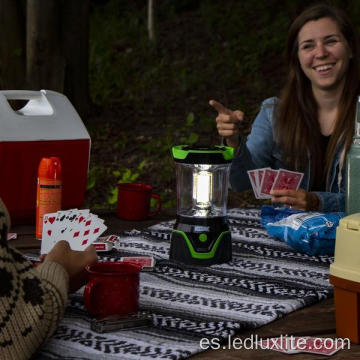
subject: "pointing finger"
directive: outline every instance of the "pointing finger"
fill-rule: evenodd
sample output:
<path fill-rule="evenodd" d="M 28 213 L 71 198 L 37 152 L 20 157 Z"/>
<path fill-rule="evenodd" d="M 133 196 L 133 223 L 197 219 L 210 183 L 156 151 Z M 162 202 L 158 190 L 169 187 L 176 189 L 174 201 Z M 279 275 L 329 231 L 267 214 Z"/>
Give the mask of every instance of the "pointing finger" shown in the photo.
<path fill-rule="evenodd" d="M 221 104 L 221 103 L 214 100 L 210 100 L 209 103 L 209 105 L 213 107 L 219 114 L 226 114 L 230 115 L 232 112 Z"/>

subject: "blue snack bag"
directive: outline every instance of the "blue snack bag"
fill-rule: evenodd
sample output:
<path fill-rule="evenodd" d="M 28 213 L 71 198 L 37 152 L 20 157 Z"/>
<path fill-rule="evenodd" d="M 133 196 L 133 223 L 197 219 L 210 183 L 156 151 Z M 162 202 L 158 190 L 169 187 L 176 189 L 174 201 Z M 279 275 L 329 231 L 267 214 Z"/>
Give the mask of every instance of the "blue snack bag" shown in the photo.
<path fill-rule="evenodd" d="M 274 208 L 270 206 L 263 206 L 261 214 L 261 223 L 267 229 L 268 234 L 284 241 L 295 250 L 311 255 L 333 255 L 335 247 L 336 229 L 341 218 L 346 214 L 342 212 L 330 213 L 308 212 L 286 208 Z"/>
<path fill-rule="evenodd" d="M 271 222 L 271 223 L 276 222 L 280 220 L 293 214 L 302 213 L 306 212 L 302 210 L 292 209 L 288 207 L 276 207 L 268 205 L 263 205 L 261 209 L 261 222 L 262 226 L 266 227 L 267 224 Z"/>

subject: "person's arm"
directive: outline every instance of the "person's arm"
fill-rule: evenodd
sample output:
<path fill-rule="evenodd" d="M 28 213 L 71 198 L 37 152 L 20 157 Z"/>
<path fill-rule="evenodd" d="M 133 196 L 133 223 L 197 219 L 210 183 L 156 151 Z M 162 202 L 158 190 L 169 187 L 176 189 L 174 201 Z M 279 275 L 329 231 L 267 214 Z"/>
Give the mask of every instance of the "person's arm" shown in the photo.
<path fill-rule="evenodd" d="M 230 174 L 230 183 L 233 190 L 240 191 L 251 189 L 251 184 L 247 172 L 249 170 L 273 166 L 272 151 L 274 146 L 273 125 L 274 107 L 276 103 L 275 97 L 264 101 L 262 104 L 260 111 L 255 119 L 251 129 L 251 132 L 246 139 L 242 135 L 240 138 L 240 144 L 237 152 L 232 162 Z"/>
<path fill-rule="evenodd" d="M 0 296 L 0 359 L 28 359 L 54 331 L 63 314 L 67 296 L 69 278 L 65 269 L 57 263 L 47 263 L 38 270 L 20 254 L 7 246 L 2 242 L 0 246 L 0 281 L 1 285 Z"/>
<path fill-rule="evenodd" d="M 343 192 L 334 193 L 332 192 L 314 192 L 314 194 L 318 197 L 319 201 L 318 211 L 325 212 L 344 212 L 345 210 L 345 196 Z"/>
<path fill-rule="evenodd" d="M 75 279 L 74 289 L 82 284 L 76 281 L 82 278 L 85 265 L 96 261 L 96 253 L 93 247 L 83 252 L 72 251 L 65 241 L 58 242 L 46 257 L 44 262 L 36 268 L 19 253 L 7 246 L 5 226 L 0 241 L 0 355 L 0 359 L 29 359 L 53 333 L 62 317 L 67 300 L 69 285 Z"/>

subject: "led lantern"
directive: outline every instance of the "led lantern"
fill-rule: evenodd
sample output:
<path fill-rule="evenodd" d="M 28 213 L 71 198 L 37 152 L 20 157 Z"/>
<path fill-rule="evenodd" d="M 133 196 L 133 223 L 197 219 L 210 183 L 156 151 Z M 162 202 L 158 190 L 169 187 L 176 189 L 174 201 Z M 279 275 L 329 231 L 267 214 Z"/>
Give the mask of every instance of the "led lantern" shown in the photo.
<path fill-rule="evenodd" d="M 231 236 L 227 220 L 226 211 L 230 166 L 233 156 L 233 148 L 224 146 L 203 147 L 181 145 L 173 147 L 172 151 L 176 166 L 177 188 L 177 219 L 171 236 L 170 259 L 193 265 L 208 265 L 230 261 L 232 256 L 231 245 Z"/>

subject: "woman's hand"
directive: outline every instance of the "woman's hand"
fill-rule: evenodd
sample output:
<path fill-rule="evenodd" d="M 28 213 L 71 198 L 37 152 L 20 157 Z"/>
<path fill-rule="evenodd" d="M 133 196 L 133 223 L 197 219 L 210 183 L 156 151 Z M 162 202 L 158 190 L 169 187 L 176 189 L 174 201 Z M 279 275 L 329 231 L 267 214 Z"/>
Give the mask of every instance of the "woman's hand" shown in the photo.
<path fill-rule="evenodd" d="M 272 195 L 272 202 L 277 203 L 282 203 L 287 206 L 291 208 L 303 210 L 308 211 L 315 211 L 319 209 L 319 199 L 316 194 L 307 191 L 303 189 L 296 190 L 274 190 L 269 193 Z"/>
<path fill-rule="evenodd" d="M 50 252 L 43 258 L 44 262 L 50 261 L 55 262 L 63 266 L 69 275 L 69 284 L 70 292 L 75 291 L 85 284 L 87 277 L 85 266 L 93 263 L 97 262 L 97 256 L 96 251 L 93 245 L 91 245 L 83 251 L 76 251 L 71 249 L 67 241 L 62 240 L 57 242 Z"/>
<path fill-rule="evenodd" d="M 238 110 L 234 111 L 226 108 L 220 103 L 214 100 L 210 100 L 209 103 L 218 113 L 218 115 L 216 118 L 217 128 L 219 135 L 224 137 L 226 139 L 227 145 L 233 147 L 235 150 L 239 145 L 239 136 L 240 134 L 239 125 L 244 119 L 244 113 Z"/>

